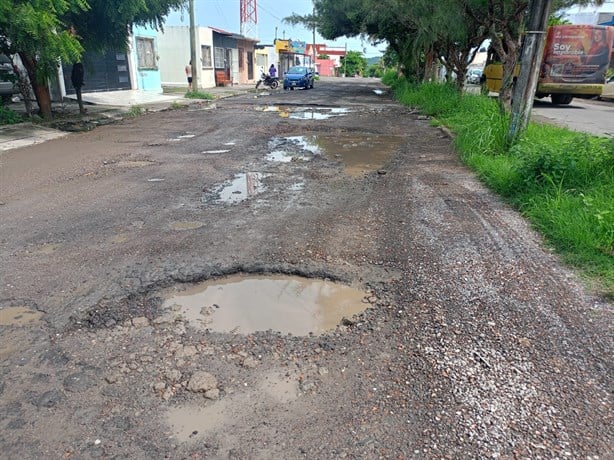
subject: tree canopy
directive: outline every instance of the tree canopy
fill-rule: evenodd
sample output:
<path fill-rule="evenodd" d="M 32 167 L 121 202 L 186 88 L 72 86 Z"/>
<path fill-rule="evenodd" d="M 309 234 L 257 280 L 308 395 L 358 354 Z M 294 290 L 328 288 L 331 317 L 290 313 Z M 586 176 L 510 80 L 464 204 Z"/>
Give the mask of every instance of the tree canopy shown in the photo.
<path fill-rule="evenodd" d="M 446 67 L 448 75 L 456 74 L 461 82 L 474 52 L 485 39 L 490 39 L 492 45 L 502 59 L 506 81 L 503 92 L 508 94 L 511 87 L 513 70 L 519 54 L 521 37 L 530 0 L 441 0 L 437 2 L 430 0 L 320 0 L 314 0 L 316 28 L 325 39 L 333 39 L 345 36 L 366 36 L 373 42 L 387 42 L 394 56 L 398 57 L 401 70 L 407 77 L 422 79 L 431 77 L 430 68 L 433 60 L 437 60 Z M 603 0 L 596 1 L 584 0 L 556 0 L 553 7 L 554 11 L 574 5 L 602 4 Z"/>
<path fill-rule="evenodd" d="M 185 6 L 185 0 L 1 0 L 0 5 L 0 52 L 9 55 L 19 55 L 28 75 L 42 115 L 46 117 L 51 117 L 51 104 L 47 81 L 56 76 L 59 63 L 71 63 L 79 61 L 84 51 L 101 51 L 109 49 L 125 50 L 133 25 L 150 25 L 158 29 L 163 25 L 165 17 L 171 10 Z"/>

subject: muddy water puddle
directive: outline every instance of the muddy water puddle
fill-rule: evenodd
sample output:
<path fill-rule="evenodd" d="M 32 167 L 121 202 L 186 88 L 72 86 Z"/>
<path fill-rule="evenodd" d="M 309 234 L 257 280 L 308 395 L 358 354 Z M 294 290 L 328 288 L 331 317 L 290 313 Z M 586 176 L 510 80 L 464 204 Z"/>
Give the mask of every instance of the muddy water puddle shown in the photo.
<path fill-rule="evenodd" d="M 253 332 L 270 330 L 297 335 L 320 334 L 333 329 L 346 317 L 350 317 L 365 310 L 369 304 L 364 302 L 366 293 L 354 288 L 329 281 L 282 275 L 235 275 L 221 280 L 210 280 L 182 291 L 171 294 L 166 298 L 163 308 L 179 310 L 189 323 L 198 328 L 219 332 L 248 334 Z"/>
<path fill-rule="evenodd" d="M 257 107 L 256 110 L 267 112 L 277 112 L 280 117 L 284 118 L 306 120 L 324 120 L 345 115 L 351 112 L 349 108 L 333 107 L 319 107 L 315 108 L 305 107 L 293 107 L 275 106 L 271 106 Z"/>
<path fill-rule="evenodd" d="M 17 307 L 11 307 L 0 309 L 0 326 L 23 326 L 40 321 L 44 313 L 22 306 Z"/>
<path fill-rule="evenodd" d="M 268 143 L 270 152 L 266 157 L 268 161 L 286 162 L 302 160 L 307 161 L 315 155 L 322 155 L 332 161 L 341 161 L 347 175 L 356 176 L 380 169 L 396 151 L 403 140 L 402 136 L 386 135 L 356 135 L 322 136 L 315 135 L 313 136 L 297 136 L 274 138 Z"/>
<path fill-rule="evenodd" d="M 262 193 L 265 189 L 262 181 L 265 175 L 257 172 L 249 172 L 235 175 L 233 179 L 224 183 L 223 185 L 212 192 L 206 194 L 202 199 L 203 203 L 207 201 L 213 196 L 213 201 L 217 203 L 222 203 L 235 204 Z"/>
<path fill-rule="evenodd" d="M 246 407 L 250 407 L 254 410 L 262 410 L 267 405 L 285 405 L 299 398 L 299 385 L 296 378 L 278 375 L 274 372 L 270 372 L 263 376 L 260 383 L 242 393 L 236 393 L 225 398 L 206 405 L 200 405 L 196 406 L 188 405 L 170 408 L 167 414 L 167 420 L 176 439 L 181 442 L 195 440 L 213 431 L 228 429 L 229 425 L 236 423 L 236 419 Z"/>

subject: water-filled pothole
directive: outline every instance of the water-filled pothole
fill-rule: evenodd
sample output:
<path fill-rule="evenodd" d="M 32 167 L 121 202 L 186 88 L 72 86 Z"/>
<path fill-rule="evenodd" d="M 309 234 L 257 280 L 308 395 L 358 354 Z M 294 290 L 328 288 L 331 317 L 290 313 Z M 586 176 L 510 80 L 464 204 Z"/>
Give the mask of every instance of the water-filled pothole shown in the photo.
<path fill-rule="evenodd" d="M 180 292 L 173 293 L 166 297 L 162 308 L 179 310 L 189 323 L 196 327 L 219 332 L 248 334 L 253 332 L 270 330 L 297 335 L 319 334 L 334 329 L 344 317 L 348 318 L 365 310 L 370 305 L 365 301 L 366 293 L 357 289 L 331 281 L 283 275 L 234 275 L 224 279 L 210 280 Z"/>
<path fill-rule="evenodd" d="M 316 120 L 325 120 L 333 117 L 344 116 L 350 112 L 350 108 L 330 107 L 316 107 L 312 108 L 304 107 L 292 107 L 276 106 L 271 106 L 257 107 L 256 110 L 267 112 L 278 112 L 280 117 L 285 118 L 307 120 L 311 119 Z"/>
<path fill-rule="evenodd" d="M 321 136 L 323 135 L 279 137 L 273 138 L 269 143 L 270 152 L 266 157 L 268 161 L 286 162 L 302 160 L 307 161 L 315 155 L 323 155 L 330 160 L 341 161 L 347 174 L 353 176 L 357 176 L 366 172 L 380 169 L 397 149 L 404 139 L 400 136 L 390 135 L 377 135 L 351 134 L 353 135 Z"/>
<path fill-rule="evenodd" d="M 210 193 L 204 195 L 202 201 L 207 201 L 211 196 L 215 197 L 214 201 L 218 203 L 226 203 L 233 204 L 238 203 L 255 196 L 264 191 L 265 188 L 261 180 L 266 176 L 257 172 L 250 172 L 246 173 L 236 174 L 232 180 L 228 181 L 222 186 Z"/>
<path fill-rule="evenodd" d="M 43 315 L 42 312 L 34 310 L 24 306 L 19 306 L 17 307 L 11 307 L 0 309 L 0 326 L 25 326 L 29 324 L 39 322 Z"/>

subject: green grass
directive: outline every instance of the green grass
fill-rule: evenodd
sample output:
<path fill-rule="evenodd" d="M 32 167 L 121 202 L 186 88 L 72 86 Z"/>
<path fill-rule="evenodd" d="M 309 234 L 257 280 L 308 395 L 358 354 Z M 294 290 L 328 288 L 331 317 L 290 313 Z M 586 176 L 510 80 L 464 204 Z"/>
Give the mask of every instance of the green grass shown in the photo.
<path fill-rule="evenodd" d="M 506 148 L 508 117 L 500 113 L 497 103 L 485 96 L 459 93 L 453 86 L 438 84 L 412 84 L 398 78 L 395 73 L 387 73 L 382 80 L 391 87 L 400 102 L 419 108 L 423 113 L 432 116 L 455 133 L 455 146 L 464 162 L 475 171 L 482 181 L 520 211 L 557 251 L 565 262 L 577 268 L 592 286 L 610 298 L 614 298 L 614 140 L 583 134 L 552 126 L 532 123 L 513 147 Z"/>
<path fill-rule="evenodd" d="M 186 92 L 184 97 L 190 99 L 194 99 L 213 100 L 214 96 L 209 93 L 207 93 L 200 91 L 189 91 L 187 92 Z"/>
<path fill-rule="evenodd" d="M 0 125 L 4 125 L 15 124 L 19 123 L 23 121 L 22 116 L 14 111 L 0 104 Z"/>
<path fill-rule="evenodd" d="M 188 105 L 181 103 L 182 102 L 173 101 L 170 106 L 169 108 L 172 110 L 179 110 L 188 108 Z"/>
<path fill-rule="evenodd" d="M 145 112 L 145 110 L 142 106 L 138 105 L 131 105 L 126 115 L 128 117 L 133 117 L 131 118 L 137 117 L 141 115 Z"/>

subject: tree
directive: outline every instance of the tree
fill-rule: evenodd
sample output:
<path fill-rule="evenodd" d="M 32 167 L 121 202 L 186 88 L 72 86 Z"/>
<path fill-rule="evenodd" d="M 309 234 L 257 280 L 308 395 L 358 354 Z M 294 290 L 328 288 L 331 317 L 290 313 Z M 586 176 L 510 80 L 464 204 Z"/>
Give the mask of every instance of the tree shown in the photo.
<path fill-rule="evenodd" d="M 89 8 L 86 12 L 74 11 L 67 12 L 62 18 L 64 22 L 75 29 L 84 48 L 89 51 L 125 50 L 133 25 L 147 25 L 160 30 L 163 26 L 165 18 L 172 10 L 184 8 L 187 0 L 87 0 Z"/>
<path fill-rule="evenodd" d="M 62 21 L 62 16 L 69 13 L 86 13 L 88 6 L 85 0 L 48 0 L 44 1 L 28 0 L 1 0 L 0 5 L 0 51 L 7 55 L 18 54 L 26 70 L 42 116 L 46 118 L 51 118 L 51 103 L 48 85 L 48 80 L 57 76 L 58 64 L 60 60 L 67 62 L 73 62 L 79 58 L 83 49 L 78 39 Z"/>
<path fill-rule="evenodd" d="M 42 117 L 51 118 L 51 101 L 47 81 L 56 77 L 58 68 L 60 62 L 69 63 L 79 62 L 84 50 L 99 51 L 110 49 L 125 50 L 133 25 L 150 25 L 157 28 L 162 26 L 166 15 L 173 9 L 181 8 L 185 4 L 185 0 L 1 0 L 0 5 L 0 51 L 9 55 L 18 54 L 28 74 Z"/>
<path fill-rule="evenodd" d="M 346 55 L 341 57 L 341 68 L 346 76 L 360 75 L 364 75 L 367 65 L 367 59 L 363 56 L 361 52 L 355 51 L 348 51 Z"/>

